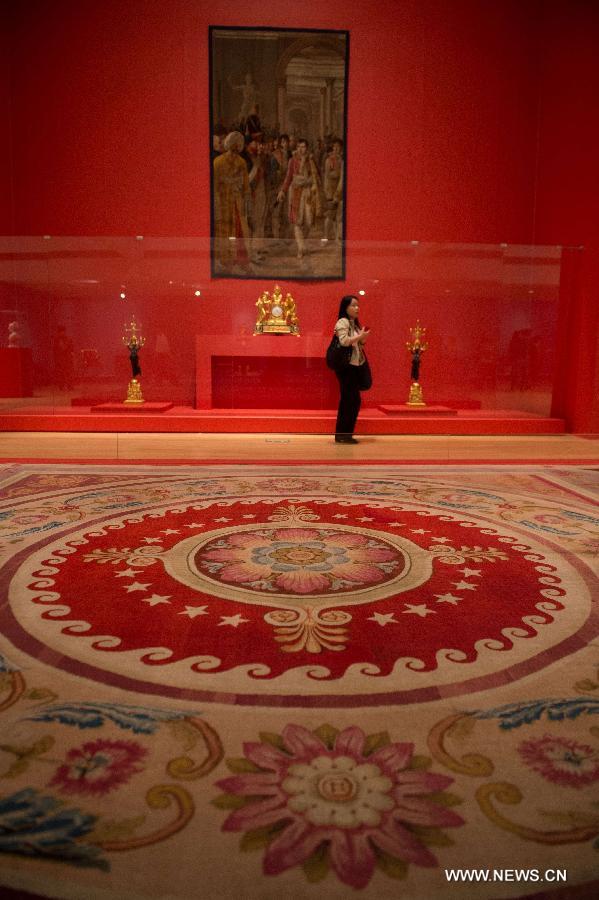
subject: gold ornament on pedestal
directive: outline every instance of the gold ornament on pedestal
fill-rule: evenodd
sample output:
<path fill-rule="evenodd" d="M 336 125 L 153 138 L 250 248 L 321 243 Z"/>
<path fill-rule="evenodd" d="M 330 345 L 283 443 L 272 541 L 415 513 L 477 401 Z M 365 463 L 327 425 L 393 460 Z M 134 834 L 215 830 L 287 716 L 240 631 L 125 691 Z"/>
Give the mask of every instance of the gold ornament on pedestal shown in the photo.
<path fill-rule="evenodd" d="M 268 291 L 264 291 L 255 303 L 258 310 L 258 315 L 255 327 L 254 335 L 265 334 L 292 334 L 296 336 L 300 336 L 298 319 L 296 311 L 296 304 L 289 292 L 283 300 L 281 288 L 276 284 L 271 296 Z"/>
<path fill-rule="evenodd" d="M 122 338 L 124 345 L 129 349 L 129 357 L 132 369 L 132 378 L 128 385 L 127 396 L 124 404 L 140 404 L 144 403 L 139 376 L 141 376 L 141 369 L 139 359 L 139 351 L 145 344 L 145 338 L 137 331 L 142 326 L 136 322 L 134 315 L 130 324 L 124 326 L 125 332 Z"/>
<path fill-rule="evenodd" d="M 423 399 L 421 384 L 419 383 L 420 371 L 421 357 L 428 346 L 423 340 L 427 329 L 420 326 L 419 320 L 417 320 L 416 326 L 410 329 L 412 340 L 405 343 L 412 356 L 411 373 L 410 371 L 411 384 L 407 406 L 422 407 L 426 405 Z"/>

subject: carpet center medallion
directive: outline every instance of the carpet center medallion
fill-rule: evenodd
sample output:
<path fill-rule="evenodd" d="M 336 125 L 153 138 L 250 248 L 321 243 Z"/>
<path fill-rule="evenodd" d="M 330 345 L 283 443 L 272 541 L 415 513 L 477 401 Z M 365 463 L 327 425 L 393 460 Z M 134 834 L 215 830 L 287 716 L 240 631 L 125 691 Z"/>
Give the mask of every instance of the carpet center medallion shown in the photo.
<path fill-rule="evenodd" d="M 556 520 L 543 511 L 536 511 L 545 528 L 522 529 L 533 513 L 510 497 L 421 482 L 411 485 L 395 478 L 328 478 L 305 479 L 295 497 L 271 479 L 216 478 L 199 489 L 192 479 L 175 478 L 164 486 L 134 484 L 110 503 L 96 494 L 85 501 L 95 514 L 92 522 L 69 526 L 60 538 L 44 539 L 16 568 L 10 585 L 11 611 L 21 633 L 52 651 L 58 665 L 88 665 L 94 677 L 162 693 L 217 697 L 225 702 L 283 704 L 416 702 L 520 677 L 569 651 L 568 643 L 590 617 L 590 597 L 582 567 L 553 543 Z M 62 497 L 63 513 L 78 505 Z"/>

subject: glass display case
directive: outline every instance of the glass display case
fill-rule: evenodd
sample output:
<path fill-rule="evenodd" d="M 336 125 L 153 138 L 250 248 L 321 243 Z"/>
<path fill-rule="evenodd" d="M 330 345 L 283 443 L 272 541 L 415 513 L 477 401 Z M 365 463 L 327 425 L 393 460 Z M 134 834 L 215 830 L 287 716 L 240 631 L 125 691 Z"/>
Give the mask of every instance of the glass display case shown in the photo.
<path fill-rule="evenodd" d="M 103 430 L 103 412 L 123 413 L 122 428 L 141 415 L 162 417 L 151 429 L 170 430 L 164 418 L 177 419 L 182 430 L 217 430 L 214 423 L 251 415 L 270 421 L 268 430 L 277 430 L 276 421 L 295 422 L 298 430 L 329 431 L 322 417 L 337 407 L 337 383 L 323 361 L 343 294 L 357 294 L 360 304 L 359 319 L 371 329 L 367 350 L 375 383 L 363 400 L 363 413 L 377 433 L 395 433 L 399 416 L 445 416 L 462 422 L 504 419 L 549 420 L 563 353 L 563 329 L 582 254 L 580 248 L 498 244 L 454 244 L 411 242 L 346 242 L 347 278 L 341 282 L 281 281 L 280 289 L 294 298 L 298 333 L 255 333 L 260 295 L 279 284 L 274 278 L 210 279 L 210 241 L 200 238 L 39 236 L 0 238 L 0 407 L 5 431 L 38 417 L 38 428 L 78 428 L 87 417 L 89 430 Z M 422 353 L 419 379 L 425 406 L 420 411 L 404 409 L 411 391 L 410 330 L 419 322 L 426 331 L 426 350 Z M 131 369 L 125 331 L 134 318 L 144 341 L 139 353 L 144 404 L 125 405 Z M 317 240 L 306 255 L 306 269 L 321 250 Z"/>

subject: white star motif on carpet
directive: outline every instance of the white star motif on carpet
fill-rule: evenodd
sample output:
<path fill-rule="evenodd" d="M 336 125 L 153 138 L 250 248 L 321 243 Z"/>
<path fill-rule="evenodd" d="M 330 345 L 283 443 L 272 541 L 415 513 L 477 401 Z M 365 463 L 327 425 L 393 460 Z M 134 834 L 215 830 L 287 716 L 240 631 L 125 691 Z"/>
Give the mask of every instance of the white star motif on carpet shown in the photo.
<path fill-rule="evenodd" d="M 461 581 L 457 583 L 453 583 L 456 590 L 476 590 L 478 585 L 467 583 L 469 582 Z"/>
<path fill-rule="evenodd" d="M 332 518 L 339 519 L 343 519 L 347 518 L 347 514 L 343 514 L 337 513 L 332 516 Z"/>
<path fill-rule="evenodd" d="M 357 521 L 364 522 L 370 522 L 374 521 L 374 519 L 370 517 L 361 517 L 357 519 Z"/>
<path fill-rule="evenodd" d="M 430 614 L 436 614 L 434 610 L 429 609 L 425 604 L 419 604 L 415 605 L 411 604 L 406 604 L 406 609 L 402 610 L 402 613 L 412 613 L 424 618 L 425 617 Z"/>
<path fill-rule="evenodd" d="M 393 522 L 388 524 L 391 527 L 404 527 L 405 523 L 397 522 Z"/>
<path fill-rule="evenodd" d="M 438 544 L 441 544 L 450 542 L 450 539 L 445 537 L 434 537 L 430 539 Z"/>
<path fill-rule="evenodd" d="M 127 586 L 123 586 L 127 592 L 140 591 L 145 591 L 149 587 L 151 583 L 142 584 L 137 582 L 133 582 L 133 583 Z"/>
<path fill-rule="evenodd" d="M 133 578 L 136 574 L 140 574 L 141 570 L 136 570 L 129 568 L 124 570 L 115 572 L 115 577 L 128 577 Z"/>
<path fill-rule="evenodd" d="M 162 539 L 158 537 L 154 538 L 145 538 L 143 539 L 145 543 L 149 544 L 160 543 L 162 542 Z"/>
<path fill-rule="evenodd" d="M 240 613 L 232 616 L 221 616 L 221 622 L 218 623 L 219 626 L 225 625 L 229 625 L 233 627 L 237 627 L 243 622 L 248 622 L 249 620 L 242 617 Z"/>
<path fill-rule="evenodd" d="M 481 573 L 481 570 L 475 570 L 467 568 L 461 570 L 457 570 L 466 577 L 473 577 L 475 576 L 480 577 Z"/>
<path fill-rule="evenodd" d="M 418 534 L 424 534 L 429 533 L 428 530 L 420 529 L 410 529 L 411 533 Z"/>
<path fill-rule="evenodd" d="M 399 624 L 394 617 L 394 613 L 383 614 L 376 612 L 372 615 L 374 616 L 369 617 L 369 621 L 373 621 L 378 623 L 379 625 L 384 626 L 389 623 Z"/>
<path fill-rule="evenodd" d="M 196 528 L 200 528 L 204 527 L 204 523 L 190 523 L 192 524 L 187 524 L 183 526 L 186 528 L 191 528 L 189 529 Z"/>
<path fill-rule="evenodd" d="M 256 518 L 255 514 L 244 514 L 242 517 L 242 518 L 247 519 L 251 519 Z"/>
<path fill-rule="evenodd" d="M 208 615 L 207 609 L 207 605 L 196 607 L 186 605 L 184 611 L 177 613 L 180 615 L 185 615 L 192 619 L 200 615 Z"/>
<path fill-rule="evenodd" d="M 166 529 L 162 531 L 161 532 L 161 533 L 166 535 L 175 534 L 179 534 L 181 530 L 175 529 Z"/>
<path fill-rule="evenodd" d="M 216 522 L 228 522 L 232 520 L 228 517 L 221 517 L 213 519 Z"/>
<path fill-rule="evenodd" d="M 152 606 L 154 606 L 163 603 L 170 603 L 170 595 L 160 595 L 154 594 L 147 598 L 141 598 L 143 602 L 147 603 Z"/>
<path fill-rule="evenodd" d="M 447 593 L 442 595 L 434 595 L 439 603 L 443 602 L 450 603 L 456 605 L 462 598 L 456 596 L 450 593 Z"/>

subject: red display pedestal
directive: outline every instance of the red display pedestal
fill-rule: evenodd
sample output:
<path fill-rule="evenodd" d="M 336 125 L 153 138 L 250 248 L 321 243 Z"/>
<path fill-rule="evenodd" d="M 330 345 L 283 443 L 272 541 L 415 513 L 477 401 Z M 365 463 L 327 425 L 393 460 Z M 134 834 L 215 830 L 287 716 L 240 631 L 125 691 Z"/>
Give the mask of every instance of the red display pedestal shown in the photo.
<path fill-rule="evenodd" d="M 311 409 L 315 410 L 336 408 L 338 400 L 338 386 L 334 375 L 326 368 L 324 339 L 321 333 L 302 336 L 268 334 L 255 336 L 201 335 L 196 339 L 196 409 Z"/>
<path fill-rule="evenodd" d="M 411 406 L 407 404 L 400 404 L 398 405 L 379 405 L 379 409 L 383 412 L 389 415 L 407 415 L 411 416 L 418 415 L 433 415 L 431 416 L 457 415 L 457 410 L 449 407 L 438 405 L 428 405 L 420 407 L 415 406 Z"/>
<path fill-rule="evenodd" d="M 19 348 L 9 347 L 0 349 L 0 397 L 33 397 L 32 376 L 32 353 L 31 348 Z"/>
<path fill-rule="evenodd" d="M 151 414 L 164 412 L 172 408 L 174 404 L 171 402 L 154 402 L 144 401 L 143 403 L 137 404 L 127 404 L 124 402 L 109 402 L 96 405 L 91 408 L 93 412 L 98 412 L 113 413 L 117 412 L 130 413 L 140 413 Z"/>

